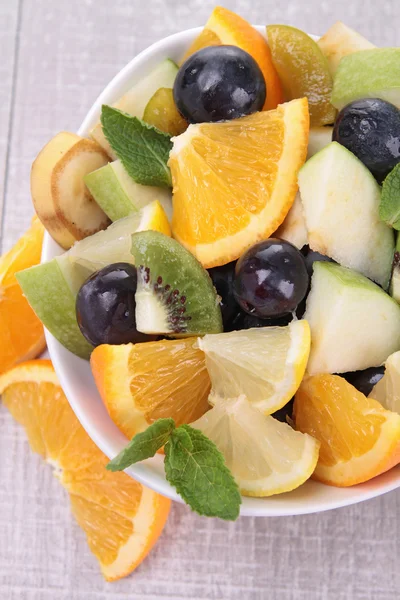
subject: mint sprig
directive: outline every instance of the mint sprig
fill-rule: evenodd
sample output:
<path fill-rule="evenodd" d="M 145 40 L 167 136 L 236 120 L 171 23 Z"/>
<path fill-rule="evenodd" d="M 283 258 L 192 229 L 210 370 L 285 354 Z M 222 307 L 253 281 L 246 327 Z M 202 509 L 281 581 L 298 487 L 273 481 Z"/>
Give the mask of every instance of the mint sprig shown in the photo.
<path fill-rule="evenodd" d="M 114 151 L 133 180 L 138 183 L 144 185 L 162 187 L 171 187 L 172 183 L 170 170 L 167 164 L 172 144 L 169 135 L 161 131 L 139 119 L 110 106 L 102 105 L 101 122 L 105 136 Z"/>
<path fill-rule="evenodd" d="M 379 216 L 381 220 L 385 222 L 390 226 L 397 230 L 400 230 L 400 163 L 398 163 L 383 181 L 381 199 L 379 209 Z"/>
<path fill-rule="evenodd" d="M 158 450 L 167 442 L 172 432 L 175 428 L 175 421 L 171 418 L 158 419 L 143 432 L 136 434 L 126 447 L 113 459 L 108 464 L 106 468 L 111 471 L 119 471 L 124 470 L 133 464 L 154 456 Z"/>
<path fill-rule="evenodd" d="M 241 500 L 239 489 L 230 471 L 226 465 L 224 457 L 212 441 L 200 431 L 188 425 L 182 425 L 176 428 L 173 419 L 160 419 L 148 427 L 146 431 L 136 435 L 124 450 L 107 465 L 107 469 L 114 471 L 124 470 L 130 465 L 154 455 L 164 444 L 165 450 L 164 466 L 167 479 L 191 508 L 200 515 L 220 518 L 226 520 L 236 520 L 239 515 Z"/>

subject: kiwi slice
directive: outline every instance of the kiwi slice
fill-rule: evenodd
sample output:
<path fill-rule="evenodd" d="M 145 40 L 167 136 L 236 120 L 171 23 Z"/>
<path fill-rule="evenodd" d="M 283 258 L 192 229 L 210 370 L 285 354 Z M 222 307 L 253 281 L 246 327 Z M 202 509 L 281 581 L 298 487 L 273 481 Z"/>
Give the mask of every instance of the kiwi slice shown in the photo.
<path fill-rule="evenodd" d="M 218 333 L 223 331 L 221 312 L 216 291 L 209 275 L 195 257 L 176 241 L 161 233 L 153 231 L 146 231 L 133 234 L 131 250 L 138 273 L 136 297 L 136 324 L 139 331 L 145 333 L 163 334 L 172 336 L 201 335 L 208 333 Z"/>
<path fill-rule="evenodd" d="M 145 122 L 154 126 L 160 130 L 173 136 L 177 136 L 184 132 L 188 127 L 188 123 L 180 114 L 176 107 L 173 96 L 173 90 L 170 88 L 159 88 L 148 102 L 144 111 L 143 118 Z"/>

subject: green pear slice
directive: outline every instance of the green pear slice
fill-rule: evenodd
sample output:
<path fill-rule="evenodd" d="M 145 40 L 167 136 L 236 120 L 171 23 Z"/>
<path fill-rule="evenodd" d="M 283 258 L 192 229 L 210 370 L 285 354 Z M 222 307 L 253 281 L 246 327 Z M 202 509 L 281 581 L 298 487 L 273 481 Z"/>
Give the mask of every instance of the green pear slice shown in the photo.
<path fill-rule="evenodd" d="M 307 161 L 299 173 L 299 184 L 308 234 L 310 248 L 330 257 L 342 265 L 358 271 L 386 288 L 390 278 L 394 244 L 394 231 L 379 219 L 380 188 L 369 170 L 348 150 L 335 141 Z"/>
<path fill-rule="evenodd" d="M 159 200 L 166 212 L 169 219 L 172 219 L 172 196 L 170 190 L 162 188 L 141 185 L 135 182 L 129 175 L 123 166 L 120 160 L 116 160 L 86 175 L 84 179 L 86 185 L 97 203 L 111 220 L 115 221 L 143 208 L 151 202 L 155 200 Z"/>
<path fill-rule="evenodd" d="M 75 354 L 83 358 L 88 358 L 93 348 L 86 340 L 81 333 L 76 320 L 75 305 L 76 294 L 82 284 L 91 273 L 83 267 L 77 266 L 72 267 L 68 259 L 69 255 L 65 254 L 50 261 L 21 271 L 15 275 L 30 305 L 43 324 L 62 345 Z"/>
<path fill-rule="evenodd" d="M 376 48 L 357 52 L 344 57 L 341 61 L 335 76 L 331 100 L 332 104 L 340 110 L 349 103 L 355 100 L 363 98 L 380 98 L 389 102 L 400 108 L 400 48 Z"/>
<path fill-rule="evenodd" d="M 365 38 L 354 30 L 338 20 L 317 42 L 328 62 L 331 73 L 335 74 L 342 58 L 357 51 L 368 50 L 376 47 Z"/>
<path fill-rule="evenodd" d="M 174 81 L 179 68 L 171 59 L 166 59 L 158 65 L 145 77 L 130 88 L 113 106 L 133 116 L 142 118 L 147 104 L 152 97 L 159 88 L 173 88 Z M 91 137 L 98 143 L 114 161 L 117 157 L 104 135 L 100 121 L 90 133 Z"/>
<path fill-rule="evenodd" d="M 325 373 L 340 373 L 361 370 L 383 364 L 390 354 L 400 349 L 400 306 L 378 286 L 359 273 L 332 263 L 324 262 L 315 262 L 314 266 L 310 293 L 307 299 L 306 311 L 303 318 L 309 322 L 311 333 L 311 351 L 307 369 L 310 374 Z"/>

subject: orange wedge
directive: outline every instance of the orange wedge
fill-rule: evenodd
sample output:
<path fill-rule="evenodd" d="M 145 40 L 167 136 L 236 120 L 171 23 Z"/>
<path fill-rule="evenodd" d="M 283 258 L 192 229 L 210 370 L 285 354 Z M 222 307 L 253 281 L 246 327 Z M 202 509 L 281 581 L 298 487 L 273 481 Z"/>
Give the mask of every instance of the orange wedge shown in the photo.
<path fill-rule="evenodd" d="M 183 134 L 175 138 L 169 161 L 173 182 L 173 209 L 172 232 L 174 237 L 198 258 L 206 268 L 222 265 L 239 258 L 246 249 L 258 241 L 269 237 L 283 221 L 292 205 L 297 191 L 297 173 L 306 159 L 309 125 L 308 103 L 306 99 L 298 99 L 280 106 L 275 110 L 255 114 L 231 121 L 190 125 Z"/>
<path fill-rule="evenodd" d="M 271 52 L 265 38 L 246 21 L 238 15 L 218 5 L 213 11 L 202 32 L 189 48 L 183 58 L 184 61 L 193 53 L 207 46 L 224 45 L 235 45 L 247 52 L 255 59 L 264 75 L 267 87 L 267 95 L 264 110 L 275 109 L 279 103 L 283 102 L 283 94 L 281 84 L 272 60 Z"/>
<path fill-rule="evenodd" d="M 34 217 L 30 228 L 18 241 L 12 249 L 0 258 L 0 374 L 17 363 L 34 357 L 40 354 L 45 348 L 45 342 L 43 326 L 28 303 L 15 277 L 16 272 L 38 264 L 40 261 L 44 231 L 44 227 L 36 216 Z"/>
<path fill-rule="evenodd" d="M 380 403 L 365 396 L 339 375 L 322 374 L 307 378 L 301 385 L 296 395 L 294 407 L 294 414 L 296 429 L 309 434 L 321 442 L 318 464 L 312 477 L 329 485 L 345 487 L 364 482 L 388 470 L 400 462 L 400 415 L 384 409 Z"/>
<path fill-rule="evenodd" d="M 137 433 L 147 428 L 149 424 L 160 418 L 172 417 L 177 425 L 193 422 L 204 414 L 209 407 L 207 400 L 210 392 L 211 385 L 205 362 L 204 352 L 192 346 L 196 340 L 192 338 L 177 340 L 171 340 L 114 346 L 110 345 L 102 345 L 95 348 L 90 359 L 93 375 L 100 394 L 111 417 L 124 434 L 130 439 Z"/>
<path fill-rule="evenodd" d="M 105 468 L 108 460 L 87 435 L 72 410 L 60 386 L 50 360 L 37 360 L 20 364 L 0 376 L 0 391 L 3 402 L 14 418 L 24 426 L 32 449 L 56 468 L 55 473 L 69 493 L 73 512 L 79 524 L 85 532 L 90 549 L 99 561 L 101 570 L 106 580 L 111 581 L 130 574 L 142 561 L 154 545 L 161 533 L 167 518 L 170 506 L 170 501 L 138 483 L 123 472 L 112 473 Z"/>

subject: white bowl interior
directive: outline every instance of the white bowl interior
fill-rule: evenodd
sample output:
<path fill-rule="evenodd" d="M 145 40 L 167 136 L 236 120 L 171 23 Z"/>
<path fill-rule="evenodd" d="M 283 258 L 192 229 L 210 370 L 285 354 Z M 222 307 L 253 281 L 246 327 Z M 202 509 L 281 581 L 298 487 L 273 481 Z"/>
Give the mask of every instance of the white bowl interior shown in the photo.
<path fill-rule="evenodd" d="M 49 352 L 62 387 L 73 409 L 86 431 L 97 445 L 109 458 L 113 458 L 126 444 L 127 440 L 110 418 L 97 391 L 88 362 L 75 356 L 63 347 L 47 330 L 46 335 Z M 352 504 L 371 498 L 400 487 L 400 466 L 364 484 L 344 489 L 327 486 L 310 480 L 295 491 L 270 498 L 243 498 L 240 515 L 257 516 L 283 516 L 318 512 Z M 78 133 L 83 136 L 87 136 L 90 130 L 98 120 L 102 104 L 110 104 L 114 102 L 161 61 L 167 57 L 178 61 L 190 43 L 202 28 L 195 28 L 168 37 L 155 44 L 134 58 L 109 84 L 91 108 Z M 157 456 L 126 470 L 130 475 L 145 485 L 174 500 L 182 502 L 181 498 L 165 479 L 163 467 L 163 457 Z M 46 261 L 61 253 L 62 249 L 46 233 L 41 261 Z M 264 33 L 264 27 L 256 27 L 260 32 Z"/>

